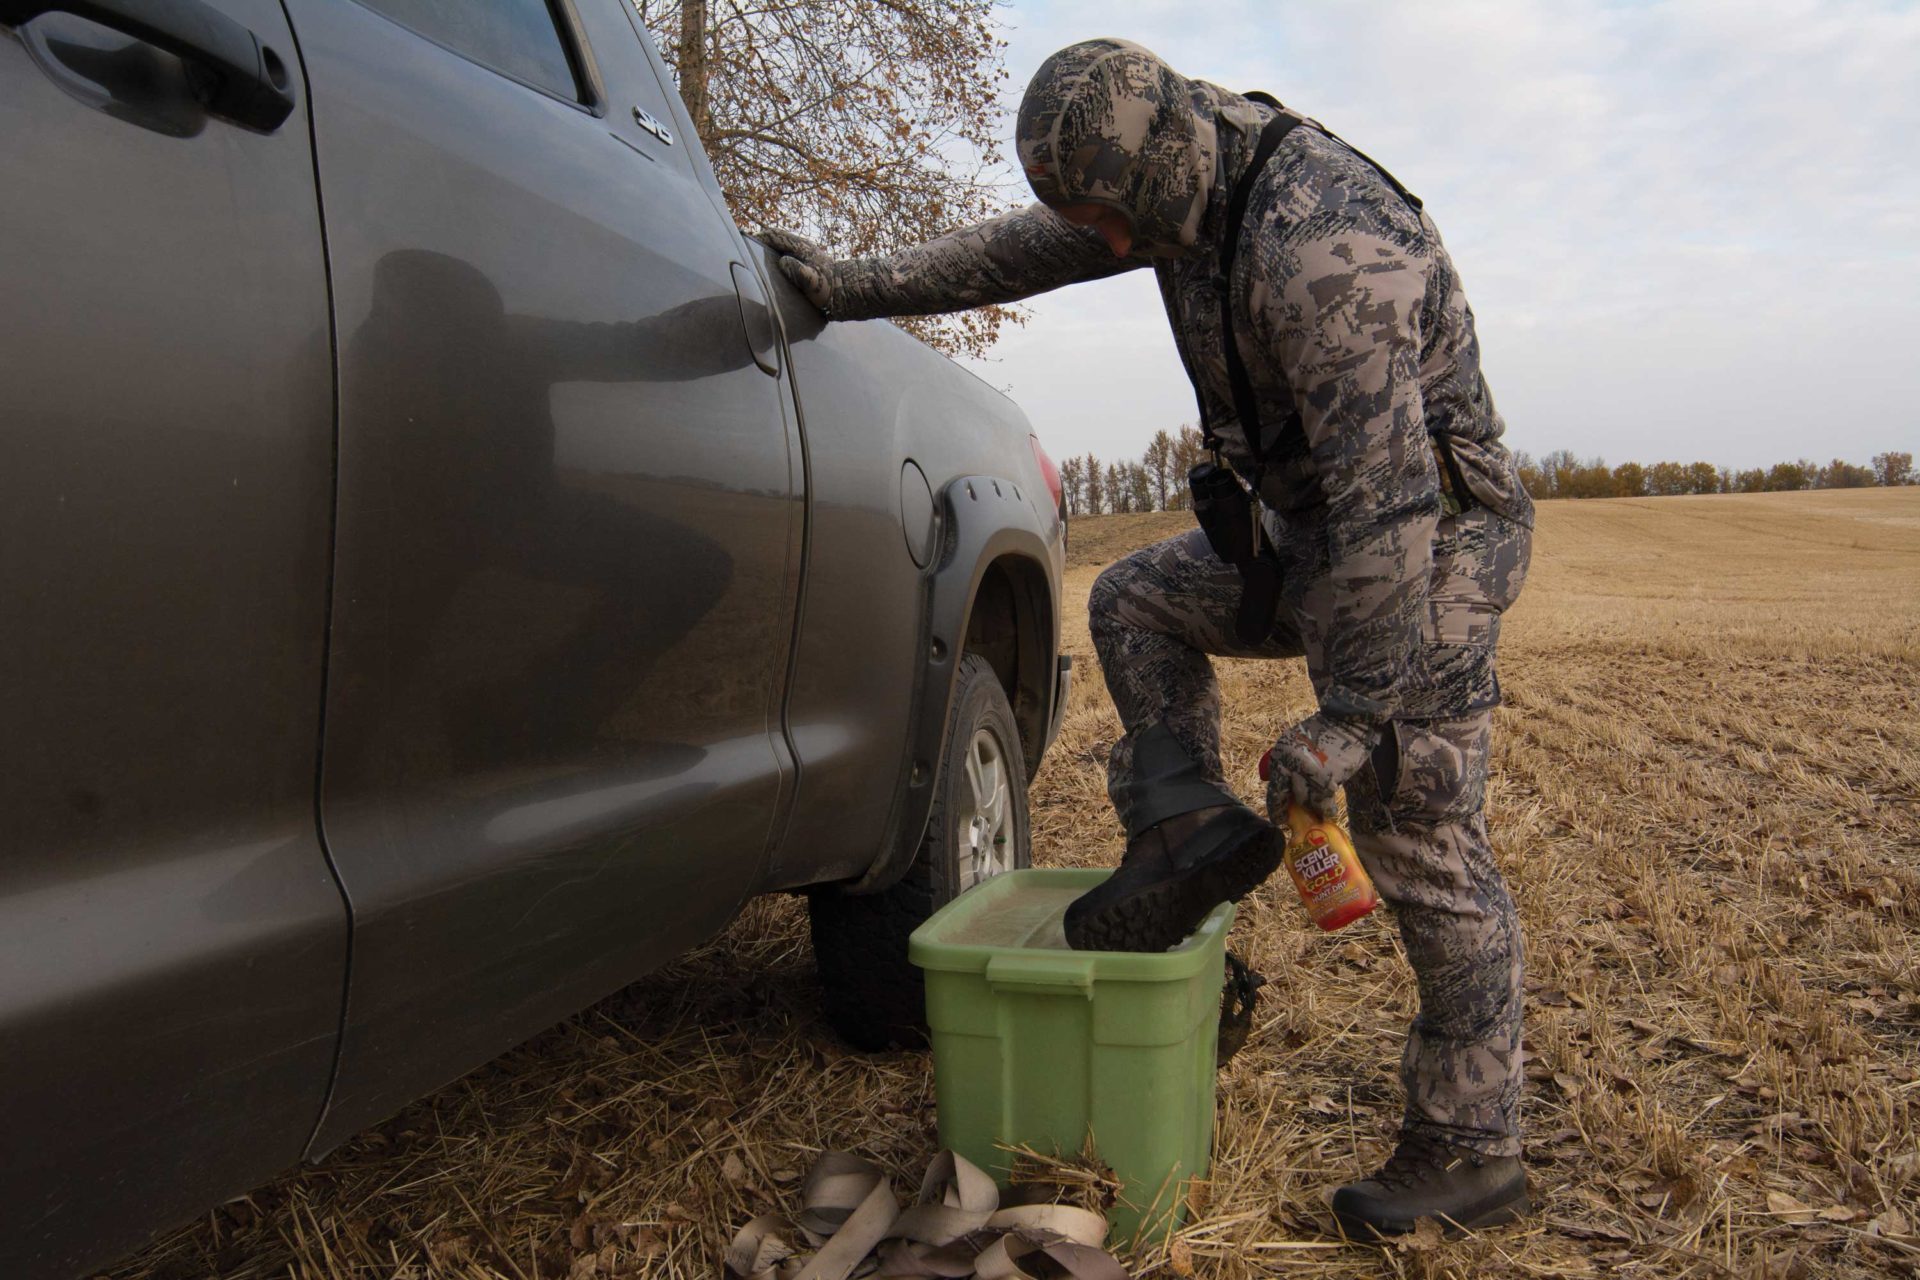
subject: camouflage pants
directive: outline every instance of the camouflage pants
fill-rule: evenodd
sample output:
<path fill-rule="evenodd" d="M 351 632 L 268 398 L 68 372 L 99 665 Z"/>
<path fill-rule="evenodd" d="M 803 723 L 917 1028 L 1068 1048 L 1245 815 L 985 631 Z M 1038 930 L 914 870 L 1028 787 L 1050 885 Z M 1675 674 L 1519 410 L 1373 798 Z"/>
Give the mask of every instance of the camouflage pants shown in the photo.
<path fill-rule="evenodd" d="M 1490 710 L 1451 718 L 1395 722 L 1372 760 L 1346 787 L 1355 846 L 1384 899 L 1391 905 L 1419 985 L 1420 1007 L 1407 1038 L 1401 1072 L 1406 1095 L 1405 1126 L 1494 1155 L 1518 1155 L 1523 940 L 1512 900 L 1494 862 L 1482 811 L 1489 753 Z M 1284 618 L 1266 644 L 1248 649 L 1232 633 L 1240 586 L 1237 572 L 1214 556 L 1203 535 L 1196 530 L 1143 549 L 1109 567 L 1096 581 L 1089 603 L 1092 635 L 1126 733 L 1109 757 L 1109 788 L 1129 833 L 1171 814 L 1156 799 L 1147 757 L 1167 753 L 1158 743 L 1174 740 L 1192 766 L 1182 783 L 1190 812 L 1197 779 L 1217 804 L 1235 800 L 1222 774 L 1219 750 L 1219 690 L 1208 655 L 1258 658 L 1313 657 L 1314 637 Z M 1517 533 L 1524 572 L 1524 530 Z"/>

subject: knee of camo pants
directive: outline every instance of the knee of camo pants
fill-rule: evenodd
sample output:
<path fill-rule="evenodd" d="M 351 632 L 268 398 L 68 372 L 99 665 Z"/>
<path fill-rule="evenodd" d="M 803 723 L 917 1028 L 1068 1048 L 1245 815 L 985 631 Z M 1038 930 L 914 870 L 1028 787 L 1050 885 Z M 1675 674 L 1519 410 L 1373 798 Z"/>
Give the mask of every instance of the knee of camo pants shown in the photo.
<path fill-rule="evenodd" d="M 1109 794 L 1130 838 L 1168 817 L 1236 801 L 1221 774 L 1218 741 L 1219 691 L 1207 656 L 1237 604 L 1238 575 L 1215 558 L 1197 530 L 1139 550 L 1105 569 L 1096 580 L 1089 597 L 1089 624 L 1104 677 L 1124 731 L 1109 757 Z"/>
<path fill-rule="evenodd" d="M 1496 1156 L 1518 1154 L 1523 945 L 1515 907 L 1493 858 L 1482 814 L 1491 714 L 1483 712 L 1455 720 L 1394 723 L 1375 761 L 1349 784 L 1348 795 L 1356 845 L 1382 896 L 1392 907 L 1420 991 L 1420 1010 L 1409 1032 L 1402 1065 L 1407 1127 Z"/>
<path fill-rule="evenodd" d="M 1115 631 L 1125 624 L 1120 621 L 1118 606 L 1120 599 L 1125 592 L 1130 573 L 1127 558 L 1108 565 L 1096 578 L 1088 596 L 1089 629 L 1096 646 L 1101 647 L 1104 641 L 1110 641 Z"/>
<path fill-rule="evenodd" d="M 1089 597 L 1089 626 L 1103 665 L 1118 659 L 1148 658 L 1147 667 L 1166 660 L 1183 669 L 1175 674 L 1175 683 L 1192 665 L 1187 656 L 1298 657 L 1305 652 L 1298 626 L 1289 616 L 1276 617 L 1271 633 L 1259 644 L 1248 646 L 1239 640 L 1234 626 L 1243 591 L 1239 572 L 1215 556 L 1204 534 L 1197 528 L 1145 547 L 1110 565 L 1097 577 Z M 1175 647 L 1185 652 L 1178 657 L 1158 658 Z"/>

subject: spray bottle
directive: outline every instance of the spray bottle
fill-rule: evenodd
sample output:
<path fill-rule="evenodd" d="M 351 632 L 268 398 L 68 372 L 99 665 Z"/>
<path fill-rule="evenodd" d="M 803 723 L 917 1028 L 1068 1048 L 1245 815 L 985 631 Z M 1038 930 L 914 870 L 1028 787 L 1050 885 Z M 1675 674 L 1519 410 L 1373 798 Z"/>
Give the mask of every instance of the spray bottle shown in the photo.
<path fill-rule="evenodd" d="M 1335 822 L 1320 817 L 1299 803 L 1289 802 L 1286 818 L 1288 837 L 1284 861 L 1309 916 L 1322 930 L 1331 932 L 1340 929 L 1374 910 L 1381 901 L 1346 832 Z M 1260 777 L 1265 782 L 1271 775 L 1271 752 L 1260 758 Z"/>

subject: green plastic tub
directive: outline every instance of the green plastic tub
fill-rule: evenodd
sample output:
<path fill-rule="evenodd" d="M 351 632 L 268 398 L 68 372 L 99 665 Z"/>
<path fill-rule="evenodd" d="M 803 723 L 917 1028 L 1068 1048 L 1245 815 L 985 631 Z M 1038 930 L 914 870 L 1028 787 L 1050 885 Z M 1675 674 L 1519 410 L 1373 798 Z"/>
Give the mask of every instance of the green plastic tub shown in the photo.
<path fill-rule="evenodd" d="M 1011 872 L 984 881 L 939 911 L 911 935 L 910 957 L 925 973 L 941 1142 L 1006 1184 L 1012 1159 L 997 1143 L 1075 1156 L 1088 1140 L 1125 1185 L 1111 1215 L 1113 1240 L 1165 1236 L 1184 1216 L 1187 1182 L 1208 1173 L 1215 1105 L 1216 1047 L 1226 937 L 1234 915 L 1231 903 L 1218 908 L 1184 944 L 1166 953 L 1075 952 L 1067 947 L 1060 922 L 1068 904 L 1110 874 L 1106 870 L 1034 869 Z"/>

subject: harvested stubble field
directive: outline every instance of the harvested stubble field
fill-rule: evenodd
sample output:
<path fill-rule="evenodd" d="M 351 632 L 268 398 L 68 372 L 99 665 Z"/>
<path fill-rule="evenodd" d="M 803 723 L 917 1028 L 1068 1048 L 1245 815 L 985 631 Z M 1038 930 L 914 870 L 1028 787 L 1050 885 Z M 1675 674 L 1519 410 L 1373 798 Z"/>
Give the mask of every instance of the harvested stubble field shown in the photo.
<path fill-rule="evenodd" d="M 1477 1239 L 1383 1249 L 1327 1243 L 1320 1191 L 1383 1154 L 1397 1113 L 1394 1063 L 1413 988 L 1384 913 L 1331 938 L 1312 931 L 1284 885 L 1248 902 L 1234 943 L 1274 980 L 1248 1047 L 1221 1077 L 1217 1167 L 1199 1216 L 1174 1245 L 1132 1255 L 1136 1275 L 1880 1277 L 1920 1272 L 1920 489 L 1544 504 L 1531 583 L 1507 627 L 1491 822 L 1530 940 L 1526 1139 L 1542 1210 L 1529 1223 Z M 635 1276 L 714 1277 L 730 1231 L 754 1213 L 795 1207 L 799 1175 L 822 1147 L 851 1148 L 889 1165 L 908 1192 L 935 1146 L 930 1068 L 924 1055 L 857 1056 L 838 1049 L 817 1017 L 802 905 L 786 898 L 753 903 L 726 936 L 421 1102 L 327 1158 L 211 1215 L 110 1272 L 117 1279 L 281 1276 L 548 1280 Z M 1109 863 L 1122 846 L 1103 794 L 1103 758 L 1118 729 L 1088 642 L 1083 600 L 1100 565 L 1189 521 L 1174 514 L 1081 520 L 1074 528 L 1067 641 L 1081 672 L 1066 725 L 1032 793 L 1037 862 Z M 1253 796 L 1255 759 L 1310 703 L 1298 664 L 1222 663 L 1226 752 L 1235 782 Z"/>

